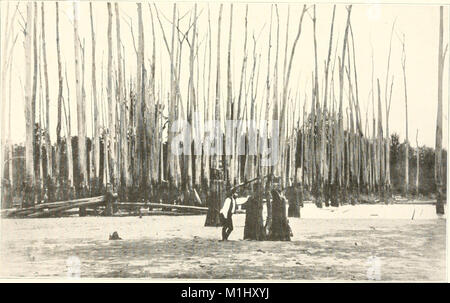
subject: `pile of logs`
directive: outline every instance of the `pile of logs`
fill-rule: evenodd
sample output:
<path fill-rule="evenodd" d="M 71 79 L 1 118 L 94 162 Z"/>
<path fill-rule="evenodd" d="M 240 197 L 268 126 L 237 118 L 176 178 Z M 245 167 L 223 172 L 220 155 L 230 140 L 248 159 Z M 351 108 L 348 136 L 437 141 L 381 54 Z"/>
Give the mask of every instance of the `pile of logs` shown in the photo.
<path fill-rule="evenodd" d="M 1 211 L 2 217 L 11 218 L 31 218 L 54 217 L 59 217 L 71 214 L 78 213 L 81 217 L 89 214 L 96 215 L 104 215 L 108 216 L 115 215 L 126 215 L 132 213 L 136 213 L 141 214 L 141 208 L 149 208 L 149 213 L 169 215 L 196 214 L 206 214 L 208 210 L 207 207 L 167 204 L 143 202 L 116 202 L 118 195 L 115 194 L 65 201 L 38 204 L 31 207 L 22 208 L 6 209 Z"/>
<path fill-rule="evenodd" d="M 80 213 L 87 213 L 86 210 L 87 207 L 92 208 L 100 212 L 103 207 L 103 212 L 107 212 L 107 206 L 108 202 L 107 195 L 100 196 L 73 200 L 38 204 L 31 207 L 22 208 L 14 209 L 7 209 L 2 211 L 2 217 L 27 218 L 49 217 L 56 216 L 62 216 L 67 212 L 74 209 L 78 208 Z M 112 197 L 117 199 L 117 194 L 113 194 Z"/>

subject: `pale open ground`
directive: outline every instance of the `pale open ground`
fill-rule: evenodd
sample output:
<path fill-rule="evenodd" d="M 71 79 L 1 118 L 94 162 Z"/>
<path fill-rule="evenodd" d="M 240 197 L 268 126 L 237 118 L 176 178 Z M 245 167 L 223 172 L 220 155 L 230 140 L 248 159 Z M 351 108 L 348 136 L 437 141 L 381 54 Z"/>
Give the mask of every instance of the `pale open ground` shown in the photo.
<path fill-rule="evenodd" d="M 245 214 L 234 215 L 235 228 L 228 242 L 219 242 L 220 228 L 203 227 L 205 216 L 94 217 L 77 217 L 34 219 L 1 219 L 0 277 L 6 278 L 19 277 L 67 278 L 69 272 L 78 272 L 73 256 L 80 260 L 79 272 L 82 278 L 126 278 L 265 279 L 352 280 L 363 280 L 374 279 L 404 281 L 446 281 L 446 219 L 436 217 L 434 205 L 361 205 L 319 209 L 309 203 L 302 210 L 302 218 L 289 218 L 294 235 L 291 242 L 267 242 L 243 241 Z M 107 236 L 115 230 L 124 240 L 110 241 Z"/>

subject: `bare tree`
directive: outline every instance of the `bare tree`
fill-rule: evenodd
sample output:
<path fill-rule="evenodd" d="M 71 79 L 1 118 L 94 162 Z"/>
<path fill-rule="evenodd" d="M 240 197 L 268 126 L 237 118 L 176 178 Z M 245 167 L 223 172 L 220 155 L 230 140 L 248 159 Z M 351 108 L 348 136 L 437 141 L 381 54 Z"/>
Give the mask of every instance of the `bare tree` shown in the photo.
<path fill-rule="evenodd" d="M 443 200 L 445 196 L 443 189 L 443 183 L 442 148 L 442 119 L 443 113 L 442 109 L 443 87 L 443 74 L 445 59 L 447 49 L 447 45 L 444 52 L 443 47 L 443 6 L 440 6 L 440 16 L 439 37 L 438 70 L 438 105 L 437 112 L 436 133 L 435 156 L 435 177 L 437 193 L 437 197 L 436 210 L 437 214 L 444 214 L 444 204 Z"/>
<path fill-rule="evenodd" d="M 416 135 L 416 178 L 415 182 L 416 192 L 416 197 L 420 196 L 419 195 L 419 183 L 420 169 L 419 165 L 420 161 L 420 151 L 418 141 L 418 135 L 419 131 L 417 128 Z"/>
<path fill-rule="evenodd" d="M 32 57 L 32 3 L 28 2 L 26 7 L 27 11 L 25 27 L 23 32 L 25 37 L 24 45 L 25 51 L 25 88 L 24 86 L 25 94 L 25 105 L 24 105 L 26 129 L 25 155 L 26 169 L 26 186 L 33 187 L 35 182 L 34 163 L 34 112 L 32 92 L 31 88 L 32 80 L 32 69 L 31 71 Z M 33 203 L 34 198 L 28 197 L 33 201 L 23 201 L 26 203 Z"/>
<path fill-rule="evenodd" d="M 78 139 L 78 155 L 80 175 L 79 185 L 83 186 L 87 186 L 87 171 L 86 148 L 85 109 L 85 101 L 83 97 L 83 92 L 82 85 L 80 77 L 80 49 L 78 29 L 78 5 L 75 1 L 73 4 L 73 13 L 74 18 L 73 22 L 74 32 L 75 74 L 76 87 L 77 109 L 77 117 Z"/>
<path fill-rule="evenodd" d="M 42 30 L 41 28 L 42 34 L 42 49 L 43 65 L 45 85 L 46 107 L 45 105 L 46 111 L 46 124 L 47 128 L 45 132 L 45 136 L 47 159 L 47 166 L 48 174 L 51 178 L 52 174 L 52 168 L 53 164 L 52 157 L 52 150 L 49 131 L 50 129 L 50 102 L 49 83 L 48 76 L 47 59 L 45 31 L 45 26 L 44 3 L 41 3 L 41 16 L 42 16 L 41 20 Z"/>
<path fill-rule="evenodd" d="M 56 157 L 56 161 L 57 175 L 60 182 L 61 182 L 60 176 L 62 175 L 61 166 L 61 147 L 62 143 L 61 138 L 61 118 L 62 112 L 63 90 L 63 79 L 62 74 L 61 53 L 60 48 L 59 25 L 59 6 L 58 2 L 55 2 L 56 14 L 56 39 L 57 53 L 58 75 L 58 92 L 57 115 L 57 121 L 56 134 L 57 138 Z"/>
<path fill-rule="evenodd" d="M 91 34 L 91 49 L 92 73 L 91 77 L 92 85 L 93 111 L 94 128 L 93 129 L 93 160 L 94 165 L 93 170 L 94 174 L 94 178 L 96 178 L 100 175 L 98 171 L 99 167 L 99 154 L 100 148 L 99 135 L 100 127 L 98 119 L 99 114 L 98 111 L 97 88 L 96 69 L 96 40 L 94 28 L 93 18 L 92 3 L 89 4 L 90 12 Z M 96 180 L 101 183 L 104 180 Z"/>
<path fill-rule="evenodd" d="M 112 28 L 112 24 L 113 20 L 112 13 L 111 3 L 107 2 L 108 16 L 108 27 L 107 31 L 108 47 L 108 56 L 107 79 L 107 93 L 108 115 L 108 135 L 106 151 L 107 157 L 108 177 L 109 183 L 116 184 L 115 175 L 115 154 L 114 150 L 115 130 L 115 125 L 113 115 L 115 106 L 114 105 L 114 101 L 112 96 L 113 90 L 113 69 L 112 71 L 113 63 Z"/>
<path fill-rule="evenodd" d="M 33 127 L 34 129 L 32 138 L 33 146 L 34 150 L 36 146 L 36 141 L 37 135 L 36 131 L 40 132 L 41 125 L 38 125 L 38 128 L 36 128 L 36 109 L 37 91 L 38 67 L 38 58 L 37 25 L 37 3 L 34 1 L 33 20 L 33 74 L 32 91 L 31 96 L 32 102 L 31 104 L 33 116 L 32 115 Z M 39 187 L 39 189 L 34 191 L 34 194 L 37 194 L 40 189 L 39 170 L 40 166 L 39 165 L 39 158 L 37 162 L 35 158 L 34 167 L 35 180 L 38 181 L 34 183 L 34 186 Z M 40 158 L 40 150 L 38 150 L 38 154 Z M 36 153 L 35 149 L 33 152 Z"/>
<path fill-rule="evenodd" d="M 67 68 L 65 68 L 65 78 L 67 90 L 67 111 L 66 108 L 65 104 L 63 101 L 63 106 L 65 118 L 66 132 L 67 157 L 68 180 L 69 182 L 70 190 L 73 191 L 74 180 L 73 169 L 74 168 L 73 161 L 73 155 L 71 131 L 71 124 L 72 118 L 71 120 L 70 99 L 70 94 L 68 82 L 67 72 Z"/>
<path fill-rule="evenodd" d="M 125 183 L 127 190 L 130 185 L 131 187 L 131 180 L 129 170 L 128 157 L 128 145 L 127 130 L 126 107 L 126 101 L 124 95 L 123 75 L 122 70 L 122 59 L 121 44 L 120 23 L 119 6 L 117 2 L 115 3 L 116 23 L 116 32 L 117 54 L 117 68 L 118 76 L 117 99 L 118 105 L 120 109 L 120 138 L 121 142 L 120 147 L 120 157 L 122 177 Z"/>
<path fill-rule="evenodd" d="M 403 34 L 403 39 L 401 40 L 402 44 L 402 57 L 401 61 L 403 73 L 404 90 L 405 106 L 405 132 L 406 130 L 405 139 L 405 185 L 404 192 L 406 198 L 408 196 L 409 188 L 409 150 L 408 127 L 408 108 L 407 89 L 406 66 L 405 38 Z"/>

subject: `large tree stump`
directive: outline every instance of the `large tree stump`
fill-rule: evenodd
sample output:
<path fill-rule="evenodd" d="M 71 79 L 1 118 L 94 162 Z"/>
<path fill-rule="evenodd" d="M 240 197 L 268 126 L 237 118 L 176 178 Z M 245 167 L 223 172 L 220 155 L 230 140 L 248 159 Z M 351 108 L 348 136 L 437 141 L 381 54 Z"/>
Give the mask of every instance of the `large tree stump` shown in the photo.
<path fill-rule="evenodd" d="M 299 217 L 301 216 L 300 211 L 299 198 L 299 192 L 297 186 L 293 186 L 286 189 L 286 194 L 285 194 L 289 204 L 288 209 L 288 217 Z"/>
<path fill-rule="evenodd" d="M 266 236 L 265 231 L 262 212 L 263 212 L 262 197 L 259 193 L 255 195 L 251 196 L 245 204 L 246 208 L 246 213 L 244 233 L 244 240 L 254 240 L 261 241 L 265 240 Z"/>
<path fill-rule="evenodd" d="M 339 194 L 338 186 L 337 182 L 331 184 L 331 193 L 330 202 L 331 206 L 336 207 L 340 206 L 339 205 L 339 200 L 338 202 Z"/>
<path fill-rule="evenodd" d="M 446 196 L 442 189 L 442 186 L 438 186 L 437 194 L 436 209 L 436 213 L 441 215 L 445 214 L 444 202 L 446 201 Z"/>
<path fill-rule="evenodd" d="M 221 226 L 220 217 L 219 215 L 223 200 L 224 196 L 223 181 L 219 180 L 212 180 L 213 184 L 211 188 L 212 191 L 207 200 L 208 210 L 204 226 L 212 226 L 216 227 Z"/>
<path fill-rule="evenodd" d="M 286 199 L 280 195 L 280 193 L 276 190 L 271 190 L 272 198 L 272 225 L 268 235 L 266 239 L 273 241 L 290 241 L 291 232 L 286 215 Z"/>
<path fill-rule="evenodd" d="M 117 203 L 117 195 L 115 195 L 113 194 L 111 186 L 108 185 L 106 190 L 105 197 L 105 208 L 104 215 L 107 216 L 112 216 L 118 210 Z"/>

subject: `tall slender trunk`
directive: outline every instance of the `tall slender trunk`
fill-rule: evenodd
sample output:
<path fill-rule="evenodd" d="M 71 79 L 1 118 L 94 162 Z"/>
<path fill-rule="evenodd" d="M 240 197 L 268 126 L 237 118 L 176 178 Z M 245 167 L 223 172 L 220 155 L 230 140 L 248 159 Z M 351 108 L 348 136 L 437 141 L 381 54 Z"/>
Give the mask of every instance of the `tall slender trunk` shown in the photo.
<path fill-rule="evenodd" d="M 100 183 L 104 180 L 99 180 L 98 178 L 100 174 L 99 171 L 99 154 L 100 146 L 99 137 L 100 127 L 98 119 L 99 114 L 98 111 L 97 88 L 96 69 L 96 40 L 93 19 L 92 2 L 89 5 L 90 10 L 91 32 L 91 46 L 92 68 L 92 72 L 91 79 L 92 83 L 93 113 L 94 126 L 93 131 L 93 160 L 94 166 L 93 170 L 94 174 L 94 178 L 97 178 L 97 183 Z"/>
<path fill-rule="evenodd" d="M 33 74 L 32 95 L 31 99 L 33 104 L 31 104 L 33 116 L 32 115 L 33 127 L 33 138 L 32 136 L 33 148 L 35 149 L 37 141 L 36 140 L 37 136 L 36 121 L 35 122 L 36 116 L 36 109 L 37 91 L 38 67 L 38 58 L 37 25 L 37 4 L 38 3 L 34 2 L 33 31 Z M 35 183 L 34 185 L 35 187 L 40 185 L 39 175 L 39 171 L 40 165 L 39 159 L 35 159 L 36 151 L 37 150 L 33 150 L 34 164 Z M 37 154 L 40 155 L 40 150 L 38 150 Z M 34 192 L 37 193 L 37 191 Z"/>
<path fill-rule="evenodd" d="M 405 129 L 406 133 L 405 138 L 405 183 L 404 192 L 405 196 L 408 196 L 409 188 L 409 149 L 408 126 L 408 102 L 407 95 L 406 62 L 405 41 L 403 35 L 402 48 L 402 62 L 401 60 L 402 65 L 404 85 L 405 110 Z"/>
<path fill-rule="evenodd" d="M 9 21 L 9 13 L 10 3 L 7 3 L 6 14 L 5 30 L 6 35 L 2 39 L 1 32 L 1 25 L 3 18 L 0 22 L 0 82 L 1 114 L 0 112 L 1 125 L 0 136 L 1 140 L 0 161 L 0 177 L 4 181 L 4 171 L 6 144 L 6 90 L 6 82 L 8 71 L 8 66 L 10 63 L 10 53 L 12 50 L 13 46 L 11 46 L 11 50 L 9 50 L 9 44 L 12 31 L 11 26 L 14 20 L 14 15 L 11 21 Z M 4 46 L 4 52 L 2 57 L 2 46 Z M 0 184 L 3 192 L 3 181 Z M 11 164 L 10 162 L 9 166 L 10 168 Z M 8 119 L 10 120 L 10 116 Z M 9 177 L 11 178 L 11 174 Z"/>
<path fill-rule="evenodd" d="M 160 104 L 161 100 L 156 101 L 156 94 L 155 81 L 156 53 L 156 43 L 153 14 L 149 3 L 149 8 L 151 16 L 152 32 L 152 54 L 150 72 L 150 81 L 151 105 L 154 110 L 152 117 L 150 119 L 154 129 L 154 136 L 152 140 L 151 154 L 152 156 L 150 160 L 152 164 L 150 168 L 151 174 L 151 178 L 152 182 L 156 184 L 158 181 L 158 173 L 160 164 L 159 157 L 158 158 L 161 143 L 159 118 L 160 120 Z"/>
<path fill-rule="evenodd" d="M 188 121 L 191 126 L 191 133 L 194 144 L 193 148 L 196 152 L 199 138 L 198 133 L 198 127 L 197 123 L 198 119 L 197 114 L 197 109 L 196 92 L 194 78 L 194 62 L 195 58 L 194 56 L 195 52 L 197 15 L 197 3 L 194 6 L 193 28 L 191 44 L 190 44 L 189 67 L 189 102 L 190 108 L 188 108 Z M 199 178 L 198 161 L 197 152 L 192 153 L 192 148 L 190 154 L 185 156 L 186 161 L 185 166 L 189 163 L 189 167 L 187 179 L 187 185 L 189 190 L 192 190 L 193 186 L 193 182 L 196 186 L 199 185 Z"/>
<path fill-rule="evenodd" d="M 34 185 L 35 180 L 34 167 L 34 139 L 33 141 L 34 133 L 34 107 L 32 106 L 33 102 L 31 86 L 32 82 L 32 72 L 31 68 L 32 60 L 32 10 L 32 2 L 27 2 L 27 11 L 26 22 L 24 31 L 25 39 L 24 45 L 25 51 L 25 88 L 24 86 L 25 94 L 25 103 L 24 110 L 26 126 L 25 160 L 26 168 L 26 185 L 31 189 Z M 33 201 L 25 201 L 29 203 Z"/>
<path fill-rule="evenodd" d="M 47 128 L 45 134 L 46 147 L 47 159 L 47 172 L 50 177 L 52 177 L 52 170 L 53 166 L 52 155 L 52 149 L 50 139 L 50 102 L 49 85 L 47 63 L 46 41 L 45 34 L 45 26 L 44 3 L 41 3 L 42 29 L 42 49 L 43 65 L 45 85 L 46 107 L 46 124 Z"/>
<path fill-rule="evenodd" d="M 138 162 L 139 170 L 138 177 L 142 179 L 139 182 L 145 194 L 147 189 L 147 181 L 146 158 L 146 141 L 144 120 L 145 112 L 145 83 L 144 50 L 144 35 L 142 15 L 142 8 L 140 3 L 137 4 L 138 20 L 138 31 L 139 35 L 138 42 L 137 71 L 137 108 L 136 116 L 137 114 L 137 137 L 139 149 L 138 150 Z"/>
<path fill-rule="evenodd" d="M 445 60 L 445 56 L 446 52 L 443 51 L 443 6 L 440 6 L 440 14 L 439 37 L 438 62 L 438 96 L 437 119 L 436 126 L 435 161 L 435 178 L 437 193 L 437 197 L 436 210 L 437 214 L 444 214 L 444 202 L 443 200 L 445 196 L 444 189 L 443 181 L 442 152 L 442 138 L 443 112 L 442 108 L 443 90 L 443 73 Z"/>
<path fill-rule="evenodd" d="M 62 73 L 61 54 L 60 49 L 59 26 L 59 3 L 55 1 L 56 17 L 56 39 L 57 53 L 58 75 L 58 93 L 57 114 L 57 118 L 56 135 L 57 139 L 56 154 L 56 166 L 58 181 L 60 184 L 61 180 L 60 176 L 62 175 L 61 162 L 61 147 L 62 143 L 61 138 L 61 118 L 62 112 L 63 90 L 63 80 Z"/>
<path fill-rule="evenodd" d="M 210 117 L 210 105 L 211 103 L 210 98 L 211 76 L 212 44 L 212 37 L 210 17 L 210 10 L 208 6 L 208 43 L 205 43 L 205 62 L 204 64 L 203 79 L 204 86 L 207 86 L 204 99 L 204 109 L 205 113 L 204 120 L 207 121 L 211 120 Z M 203 144 L 203 157 L 202 161 L 203 173 L 203 178 L 202 183 L 205 191 L 209 188 L 210 184 L 210 157 L 209 152 L 207 144 Z M 206 54 L 208 54 L 208 71 L 207 80 L 205 80 L 206 68 Z M 208 47 L 208 53 L 206 50 L 207 45 Z"/>
<path fill-rule="evenodd" d="M 117 56 L 118 78 L 117 97 L 116 99 L 119 105 L 120 109 L 120 119 L 121 123 L 120 136 L 122 141 L 120 145 L 121 163 L 121 174 L 127 188 L 131 185 L 130 181 L 131 181 L 129 172 L 128 159 L 128 145 L 127 130 L 126 107 L 126 100 L 124 94 L 123 76 L 122 69 L 122 60 L 120 26 L 120 22 L 119 7 L 118 3 L 115 3 L 116 23 L 116 30 Z"/>
<path fill-rule="evenodd" d="M 390 144 L 389 121 L 389 116 L 390 112 L 391 100 L 388 96 L 387 92 L 389 84 L 388 82 L 389 74 L 389 70 L 391 51 L 392 38 L 395 24 L 395 20 L 392 26 L 390 42 L 389 46 L 388 61 L 386 76 L 385 89 L 385 96 L 386 118 L 386 132 L 385 155 L 385 177 L 386 193 L 390 198 L 390 189 L 391 185 L 390 174 Z M 392 86 L 392 82 L 391 85 Z"/>
<path fill-rule="evenodd" d="M 232 34 L 233 12 L 233 3 L 230 6 L 230 14 L 229 37 L 228 45 L 227 68 L 227 95 L 226 120 L 232 120 L 233 104 L 232 87 L 231 64 L 231 56 Z M 233 156 L 228 155 L 233 150 L 226 148 L 227 153 L 224 158 L 224 176 L 227 183 L 232 184 L 234 177 L 234 167 L 232 164 Z M 231 147 L 234 143 L 234 138 L 233 133 L 227 133 L 227 128 L 225 131 L 225 141 L 229 141 Z"/>
<path fill-rule="evenodd" d="M 379 172 L 380 182 L 379 187 L 379 191 L 381 196 L 380 198 L 384 201 L 385 185 L 385 164 L 383 135 L 382 118 L 382 113 L 381 96 L 379 79 L 377 79 L 378 95 L 378 138 L 377 140 L 378 150 Z"/>
<path fill-rule="evenodd" d="M 73 161 L 72 136 L 71 128 L 71 124 L 72 118 L 71 120 L 70 101 L 70 94 L 68 82 L 67 71 L 67 67 L 65 70 L 65 76 L 67 91 L 67 112 L 66 109 L 65 103 L 63 103 L 64 111 L 65 115 L 66 129 L 66 137 L 67 155 L 67 159 L 68 179 L 70 190 L 73 190 L 74 182 L 73 167 L 74 169 Z"/>
<path fill-rule="evenodd" d="M 245 77 L 247 65 L 247 54 L 248 20 L 248 4 L 246 5 L 245 24 L 243 54 L 243 59 L 242 63 L 240 80 L 238 96 L 237 107 L 234 108 L 234 112 L 236 112 L 235 118 L 238 122 L 238 126 L 235 133 L 236 139 L 235 153 L 236 157 L 235 161 L 236 177 L 236 181 L 238 184 L 241 180 L 241 149 L 245 147 L 240 145 L 241 142 L 242 132 L 241 133 L 243 119 L 242 118 L 241 109 L 243 100 L 243 87 L 245 84 Z M 268 94 L 267 109 L 267 116 L 268 114 L 269 96 Z M 270 53 L 270 40 L 269 42 L 269 55 Z"/>
<path fill-rule="evenodd" d="M 342 57 L 340 58 L 339 75 L 339 83 L 340 87 L 339 94 L 339 101 L 338 124 L 338 135 L 336 149 L 337 157 L 336 162 L 338 174 L 338 184 L 342 185 L 344 181 L 343 174 L 344 176 L 344 136 L 343 113 L 343 102 L 344 80 L 345 58 L 346 54 L 348 39 L 348 35 L 350 24 L 350 19 L 352 6 L 351 5 L 347 7 L 347 21 L 345 30 L 343 46 L 342 51 Z"/>
<path fill-rule="evenodd" d="M 419 131 L 417 128 L 416 135 L 416 179 L 415 181 L 416 197 L 420 196 L 419 195 L 419 183 L 420 169 L 419 165 L 420 161 L 420 151 L 418 141 L 418 135 Z"/>
<path fill-rule="evenodd" d="M 215 115 L 214 115 L 216 123 L 220 123 L 218 122 L 221 121 L 220 100 L 221 96 L 220 95 L 220 72 L 221 74 L 220 67 L 220 52 L 221 48 L 220 44 L 221 40 L 221 24 L 223 4 L 221 4 L 220 7 L 218 19 L 217 48 L 217 58 L 216 69 L 215 102 Z M 213 157 L 213 168 L 219 169 L 219 162 L 221 157 L 218 156 L 222 154 L 222 151 L 220 147 L 222 142 L 222 136 L 220 136 L 221 130 L 221 123 L 219 129 L 219 134 L 216 133 L 215 140 L 216 138 L 215 147 L 215 154 Z"/>
<path fill-rule="evenodd" d="M 112 96 L 113 90 L 113 72 L 112 68 L 113 66 L 113 62 L 112 29 L 112 25 L 113 19 L 112 12 L 111 3 L 107 2 L 108 14 L 108 27 L 107 31 L 108 47 L 108 56 L 107 79 L 107 93 L 108 115 L 108 139 L 104 141 L 106 142 L 105 153 L 108 155 L 107 160 L 107 164 L 109 172 L 108 177 L 108 183 L 110 183 L 114 186 L 117 181 L 114 177 L 115 175 L 115 155 L 114 151 L 115 137 L 115 125 L 113 116 L 114 108 L 114 101 Z"/>
<path fill-rule="evenodd" d="M 86 145 L 85 113 L 85 106 L 84 102 L 82 85 L 80 77 L 80 49 L 78 29 L 78 5 L 75 1 L 73 4 L 73 10 L 74 18 L 73 22 L 74 32 L 75 73 L 77 112 L 78 145 L 79 176 L 79 184 L 76 186 L 87 186 L 87 176 Z"/>
<path fill-rule="evenodd" d="M 295 54 L 296 47 L 300 37 L 302 29 L 302 24 L 304 15 L 307 10 L 306 4 L 304 5 L 302 11 L 299 22 L 297 34 L 294 41 L 292 46 L 291 51 L 289 58 L 289 61 L 286 73 L 283 76 L 284 81 L 283 85 L 282 100 L 282 107 L 280 116 L 280 120 L 284 122 L 286 107 L 288 100 L 288 92 L 290 77 L 292 66 L 293 59 Z M 283 150 L 285 137 L 286 135 L 285 123 L 281 123 L 280 126 L 279 137 L 280 143 L 279 141 L 280 150 L 279 154 L 281 157 Z M 279 169 L 281 170 L 282 161 L 279 161 Z M 274 80 L 277 81 L 277 79 Z"/>

